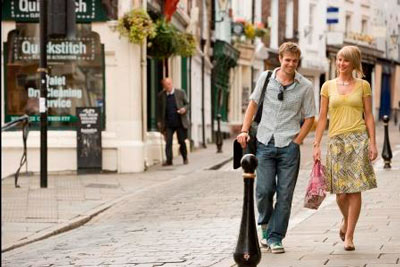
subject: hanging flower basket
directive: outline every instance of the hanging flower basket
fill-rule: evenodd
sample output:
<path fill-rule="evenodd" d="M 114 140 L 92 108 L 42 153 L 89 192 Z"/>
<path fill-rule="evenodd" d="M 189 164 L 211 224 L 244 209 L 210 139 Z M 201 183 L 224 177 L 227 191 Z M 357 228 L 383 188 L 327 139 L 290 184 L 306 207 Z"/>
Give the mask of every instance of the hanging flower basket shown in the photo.
<path fill-rule="evenodd" d="M 159 59 L 164 59 L 169 57 L 173 55 L 179 55 L 184 57 L 188 57 L 194 55 L 196 48 L 196 43 L 195 39 L 192 34 L 186 33 L 180 33 L 173 25 L 169 23 L 164 19 L 159 19 L 155 24 L 156 33 L 154 37 L 149 37 L 148 44 L 148 54 L 153 57 Z"/>
<path fill-rule="evenodd" d="M 187 33 L 179 33 L 178 36 L 178 49 L 177 54 L 183 57 L 189 57 L 193 56 L 196 52 L 196 41 L 195 37 L 191 34 Z"/>
<path fill-rule="evenodd" d="M 127 37 L 130 42 L 138 44 L 142 43 L 147 37 L 151 38 L 155 36 L 156 33 L 154 24 L 150 17 L 146 11 L 142 9 L 134 9 L 127 13 L 121 18 L 118 20 L 118 24 L 117 29 L 121 35 Z"/>
<path fill-rule="evenodd" d="M 150 37 L 148 41 L 148 54 L 158 59 L 162 59 L 167 58 L 176 53 L 178 49 L 178 41 L 177 32 L 175 28 L 170 24 L 165 21 L 165 19 L 159 19 L 155 24 L 156 34 L 154 37 Z"/>

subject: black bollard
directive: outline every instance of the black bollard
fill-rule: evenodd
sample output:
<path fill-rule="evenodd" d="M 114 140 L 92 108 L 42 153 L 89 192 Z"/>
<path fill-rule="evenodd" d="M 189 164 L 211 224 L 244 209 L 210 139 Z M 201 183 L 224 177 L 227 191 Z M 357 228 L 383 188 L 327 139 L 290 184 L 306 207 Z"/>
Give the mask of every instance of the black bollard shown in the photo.
<path fill-rule="evenodd" d="M 223 143 L 221 129 L 220 122 L 221 124 L 221 116 L 219 113 L 217 116 L 217 121 L 218 123 L 217 128 L 218 126 L 217 131 L 216 141 L 217 149 L 217 153 L 222 153 L 222 147 Z"/>
<path fill-rule="evenodd" d="M 242 214 L 239 236 L 235 252 L 234 253 L 234 259 L 239 267 L 255 267 L 261 261 L 261 253 L 258 240 L 254 209 L 254 191 L 253 191 L 255 175 L 255 170 L 258 164 L 257 159 L 253 154 L 247 154 L 242 157 L 241 163 L 244 173 L 243 172 L 244 184 L 244 198 Z"/>
<path fill-rule="evenodd" d="M 385 115 L 383 116 L 384 128 L 384 141 L 382 153 L 382 157 L 384 160 L 384 168 L 391 168 L 392 151 L 391 150 L 389 136 L 388 128 L 389 120 L 389 116 Z"/>

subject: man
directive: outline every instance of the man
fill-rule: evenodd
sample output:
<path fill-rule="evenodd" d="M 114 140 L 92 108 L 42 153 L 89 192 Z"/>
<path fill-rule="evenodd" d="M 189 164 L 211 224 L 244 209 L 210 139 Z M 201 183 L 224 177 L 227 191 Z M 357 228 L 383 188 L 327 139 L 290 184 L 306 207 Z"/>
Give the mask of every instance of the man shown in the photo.
<path fill-rule="evenodd" d="M 159 107 L 157 115 L 157 124 L 161 132 L 164 136 L 166 140 L 166 147 L 165 151 L 167 160 L 163 164 L 163 166 L 169 166 L 173 165 L 172 156 L 172 141 L 174 132 L 177 132 L 178 141 L 180 146 L 180 154 L 182 155 L 184 164 L 188 164 L 187 150 L 185 140 L 187 137 L 187 129 L 189 126 L 189 121 L 187 113 L 188 107 L 188 101 L 184 91 L 173 87 L 171 78 L 166 78 L 162 80 L 163 91 L 158 94 L 158 99 Z"/>
<path fill-rule="evenodd" d="M 296 71 L 301 54 L 299 47 L 294 43 L 288 42 L 282 44 L 279 49 L 279 60 L 281 65 L 273 71 L 266 90 L 263 107 L 261 120 L 258 127 L 257 136 L 257 154 L 258 162 L 256 186 L 256 198 L 259 215 L 258 222 L 261 227 L 262 233 L 261 244 L 270 249 L 272 253 L 284 253 L 284 248 L 281 241 L 286 235 L 290 214 L 293 194 L 298 175 L 300 163 L 300 145 L 314 123 L 315 107 L 312 84 Z M 246 111 L 241 131 L 237 139 L 244 149 L 249 139 L 248 132 L 259 103 L 262 90 L 268 71 L 262 73 L 250 98 L 250 102 Z M 274 207 L 273 198 L 276 192 L 276 202 Z M 305 122 L 300 126 L 303 114 Z"/>

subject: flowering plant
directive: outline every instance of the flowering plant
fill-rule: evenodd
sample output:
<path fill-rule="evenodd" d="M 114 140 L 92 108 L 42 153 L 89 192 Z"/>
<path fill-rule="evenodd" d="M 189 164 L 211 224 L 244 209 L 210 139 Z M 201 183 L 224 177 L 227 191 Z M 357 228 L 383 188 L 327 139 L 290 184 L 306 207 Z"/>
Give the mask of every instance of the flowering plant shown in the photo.
<path fill-rule="evenodd" d="M 265 28 L 263 23 L 262 22 L 258 22 L 260 23 L 257 23 L 255 31 L 255 36 L 262 38 L 267 37 L 269 33 L 268 29 Z"/>
<path fill-rule="evenodd" d="M 154 37 L 149 37 L 148 46 L 148 54 L 156 58 L 161 59 L 167 58 L 173 55 L 179 55 L 184 57 L 188 57 L 194 55 L 196 50 L 196 41 L 193 35 L 189 33 L 182 33 L 177 30 L 173 25 L 169 23 L 164 19 L 160 19 L 155 23 L 156 33 Z"/>
<path fill-rule="evenodd" d="M 194 36 L 192 34 L 188 33 L 179 33 L 178 36 L 178 49 L 177 54 L 178 54 L 183 57 L 190 57 L 194 55 L 196 51 L 196 40 Z"/>
<path fill-rule="evenodd" d="M 247 39 L 252 40 L 256 37 L 256 30 L 253 24 L 252 24 L 248 22 L 247 21 L 244 25 L 244 33 Z"/>
<path fill-rule="evenodd" d="M 128 37 L 129 41 L 133 43 L 139 44 L 148 37 L 154 37 L 156 33 L 155 29 L 154 24 L 150 17 L 146 11 L 142 9 L 134 9 L 131 11 L 126 13 L 123 17 L 118 20 L 118 24 L 117 29 L 122 36 Z"/>
<path fill-rule="evenodd" d="M 260 22 L 253 24 L 247 21 L 242 18 L 238 18 L 234 21 L 236 25 L 242 25 L 242 31 L 240 31 L 240 27 L 236 28 L 235 27 L 234 34 L 238 37 L 235 39 L 239 39 L 236 41 L 244 41 L 244 39 L 250 40 L 254 40 L 256 36 L 257 37 L 263 38 L 267 36 L 268 36 L 269 31 L 265 28 L 263 23 L 261 22 Z"/>

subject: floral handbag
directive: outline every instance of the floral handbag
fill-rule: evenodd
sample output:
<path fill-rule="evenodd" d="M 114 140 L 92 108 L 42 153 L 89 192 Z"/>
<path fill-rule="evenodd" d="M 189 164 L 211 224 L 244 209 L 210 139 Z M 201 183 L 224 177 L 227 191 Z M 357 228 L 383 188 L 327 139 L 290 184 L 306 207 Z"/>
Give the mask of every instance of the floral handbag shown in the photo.
<path fill-rule="evenodd" d="M 318 159 L 314 164 L 312 171 L 310 175 L 310 180 L 308 184 L 304 201 L 304 207 L 312 209 L 317 209 L 325 198 L 326 196 L 325 189 L 326 191 L 325 174 L 325 168 Z"/>

